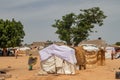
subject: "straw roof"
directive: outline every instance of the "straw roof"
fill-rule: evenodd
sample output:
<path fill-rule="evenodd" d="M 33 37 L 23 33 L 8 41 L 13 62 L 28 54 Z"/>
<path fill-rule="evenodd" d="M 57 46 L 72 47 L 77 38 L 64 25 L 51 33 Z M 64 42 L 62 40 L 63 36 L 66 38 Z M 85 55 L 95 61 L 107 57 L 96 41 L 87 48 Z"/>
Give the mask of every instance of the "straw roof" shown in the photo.
<path fill-rule="evenodd" d="M 96 39 L 98 40 L 87 40 L 86 42 L 86 40 L 79 43 L 78 45 L 85 44 L 93 44 L 99 47 L 106 47 L 108 45 L 104 40 L 100 40 Z"/>

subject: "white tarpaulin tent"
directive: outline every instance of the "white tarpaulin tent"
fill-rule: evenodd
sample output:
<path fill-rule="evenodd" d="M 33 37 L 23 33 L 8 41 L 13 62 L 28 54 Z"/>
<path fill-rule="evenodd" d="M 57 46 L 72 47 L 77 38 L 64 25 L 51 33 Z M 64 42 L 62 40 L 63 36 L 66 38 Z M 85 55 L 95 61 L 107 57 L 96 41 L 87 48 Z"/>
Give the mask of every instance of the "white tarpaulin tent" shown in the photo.
<path fill-rule="evenodd" d="M 75 74 L 75 65 L 77 61 L 76 60 L 75 53 L 74 49 L 71 48 L 66 46 L 60 46 L 53 44 L 39 51 L 41 62 L 41 67 L 43 70 L 44 71 L 48 73 L 64 74 Z"/>
<path fill-rule="evenodd" d="M 89 51 L 98 51 L 100 49 L 94 44 L 82 44 L 79 46 L 83 46 L 83 49 Z"/>
<path fill-rule="evenodd" d="M 105 58 L 111 58 L 111 54 L 115 54 L 115 48 L 113 47 L 107 47 L 106 46 L 105 51 L 106 49 Z"/>
<path fill-rule="evenodd" d="M 20 48 L 18 49 L 20 50 L 24 50 L 22 51 L 26 50 L 30 50 L 30 48 L 28 47 L 22 47 Z"/>

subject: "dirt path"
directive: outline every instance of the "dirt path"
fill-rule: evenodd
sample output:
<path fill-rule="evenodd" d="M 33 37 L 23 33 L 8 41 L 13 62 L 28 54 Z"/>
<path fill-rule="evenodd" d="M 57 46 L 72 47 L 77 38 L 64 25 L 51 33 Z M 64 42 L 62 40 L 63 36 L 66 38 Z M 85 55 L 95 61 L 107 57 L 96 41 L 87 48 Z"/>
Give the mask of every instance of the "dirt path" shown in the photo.
<path fill-rule="evenodd" d="M 5 79 L 8 80 L 116 80 L 115 77 L 115 72 L 120 66 L 120 59 L 112 60 L 106 60 L 106 65 L 104 66 L 98 66 L 95 68 L 83 70 L 79 71 L 77 70 L 75 75 L 51 75 L 51 74 L 44 76 L 40 76 L 36 75 L 39 71 L 40 66 L 39 62 L 40 64 L 39 60 L 39 56 L 36 57 L 38 57 L 38 61 L 36 65 L 34 66 L 32 71 L 30 71 L 29 72 L 27 63 L 28 59 L 28 56 L 22 55 L 24 56 L 19 56 L 18 59 L 15 59 L 15 57 L 0 57 L 0 70 L 3 70 L 7 72 L 7 73 L 12 75 L 12 77 L 10 78 Z"/>

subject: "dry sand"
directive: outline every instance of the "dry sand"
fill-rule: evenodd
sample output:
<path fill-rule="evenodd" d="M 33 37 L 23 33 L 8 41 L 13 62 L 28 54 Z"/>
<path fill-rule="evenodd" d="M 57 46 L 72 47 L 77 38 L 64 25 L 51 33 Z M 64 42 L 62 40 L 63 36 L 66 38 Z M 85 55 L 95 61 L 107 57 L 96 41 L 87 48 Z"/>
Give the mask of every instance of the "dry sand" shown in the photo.
<path fill-rule="evenodd" d="M 39 69 L 40 67 L 39 56 L 36 57 L 38 57 L 38 61 L 36 65 L 34 66 L 32 71 L 30 71 L 29 72 L 27 63 L 28 61 L 28 56 L 24 55 L 21 56 L 19 56 L 16 60 L 15 57 L 0 57 L 0 70 L 3 70 L 7 72 L 7 74 L 11 74 L 12 76 L 11 78 L 7 78 L 4 80 L 116 80 L 115 77 L 115 72 L 120 66 L 120 59 L 116 59 L 112 60 L 108 59 L 105 61 L 105 66 L 97 66 L 97 67 L 84 70 L 77 70 L 75 75 L 53 75 L 51 74 L 42 76 L 38 76 L 37 73 L 38 73 L 40 69 Z"/>

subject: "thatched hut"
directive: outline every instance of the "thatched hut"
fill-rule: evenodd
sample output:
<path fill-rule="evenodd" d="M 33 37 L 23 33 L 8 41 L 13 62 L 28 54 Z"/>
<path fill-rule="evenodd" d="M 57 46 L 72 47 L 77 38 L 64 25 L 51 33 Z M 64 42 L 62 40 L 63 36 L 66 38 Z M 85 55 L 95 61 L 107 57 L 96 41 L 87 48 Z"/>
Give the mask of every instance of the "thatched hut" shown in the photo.
<path fill-rule="evenodd" d="M 78 46 L 82 44 L 93 44 L 99 47 L 106 47 L 108 45 L 105 41 L 100 39 L 101 40 L 98 39 L 96 40 L 86 40 L 79 43 Z"/>

